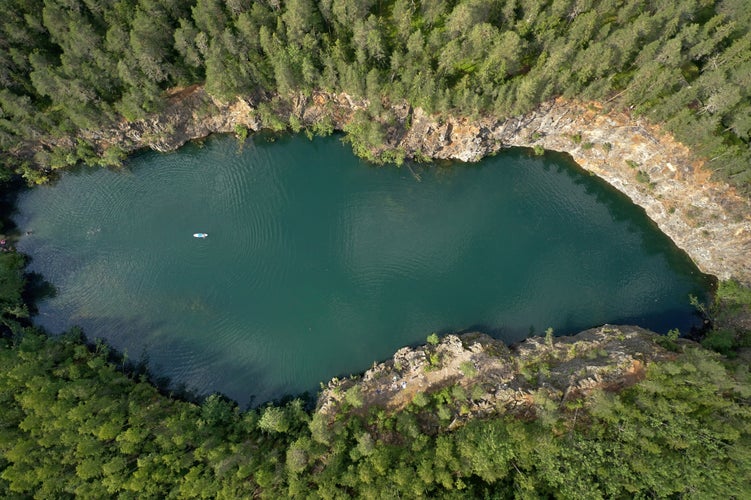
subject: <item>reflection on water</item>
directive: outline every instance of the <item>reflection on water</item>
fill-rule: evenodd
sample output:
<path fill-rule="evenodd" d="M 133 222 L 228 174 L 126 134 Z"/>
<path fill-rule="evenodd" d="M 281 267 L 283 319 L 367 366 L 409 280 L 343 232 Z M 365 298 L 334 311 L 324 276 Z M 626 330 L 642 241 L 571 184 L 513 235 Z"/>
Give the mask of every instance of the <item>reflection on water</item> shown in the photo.
<path fill-rule="evenodd" d="M 144 153 L 132 159 L 127 174 L 87 168 L 65 176 L 56 184 L 35 189 L 20 197 L 18 223 L 22 230 L 33 230 L 18 246 L 34 258 L 31 269 L 43 273 L 57 288 L 58 294 L 42 303 L 37 322 L 55 332 L 77 323 L 90 335 L 103 337 L 116 347 L 148 358 L 152 370 L 198 392 L 220 391 L 242 402 L 260 403 L 287 393 L 315 390 L 319 382 L 336 375 L 361 371 L 404 345 L 423 341 L 428 333 L 481 328 L 510 343 L 551 327 L 562 334 L 608 322 L 638 323 L 661 331 L 676 327 L 687 331 L 696 320 L 688 303 L 688 293 L 702 295 L 709 282 L 625 197 L 582 171 L 563 155 L 529 156 L 523 151 L 511 151 L 472 165 L 373 168 L 356 159 L 336 138 L 309 140 L 289 136 L 271 144 L 259 139 L 240 150 L 231 138 L 216 138 L 170 155 Z M 210 234 L 203 240 L 191 237 L 198 230 Z"/>

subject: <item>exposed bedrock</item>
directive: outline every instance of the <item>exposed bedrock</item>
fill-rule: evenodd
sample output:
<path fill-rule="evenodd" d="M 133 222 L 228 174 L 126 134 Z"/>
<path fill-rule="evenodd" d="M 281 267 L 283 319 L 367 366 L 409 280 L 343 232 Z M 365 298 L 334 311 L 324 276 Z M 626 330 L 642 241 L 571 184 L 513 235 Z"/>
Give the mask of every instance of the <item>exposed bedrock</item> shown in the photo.
<path fill-rule="evenodd" d="M 398 124 L 389 128 L 385 148 L 399 148 L 409 157 L 458 160 L 472 162 L 509 147 L 527 147 L 566 152 L 583 168 L 606 181 L 641 206 L 662 231 L 687 253 L 700 269 L 721 279 L 733 278 L 751 285 L 751 203 L 728 184 L 711 179 L 710 171 L 688 149 L 656 126 L 622 112 L 603 112 L 595 102 L 586 104 L 558 99 L 543 104 L 530 114 L 503 120 L 487 117 L 473 118 L 431 115 L 403 103 L 390 106 Z M 148 119 L 122 123 L 110 129 L 81 134 L 101 149 L 116 144 L 127 152 L 146 147 L 161 151 L 172 151 L 188 141 L 219 132 L 234 132 L 237 124 L 258 131 L 262 125 L 256 103 L 251 99 L 239 99 L 229 104 L 216 101 L 207 95 L 202 87 L 196 86 L 173 93 L 169 104 L 163 112 Z M 357 109 L 364 108 L 366 103 L 343 94 L 317 93 L 290 99 L 284 113 L 295 114 L 302 124 L 311 124 L 326 116 L 336 129 L 342 129 Z"/>

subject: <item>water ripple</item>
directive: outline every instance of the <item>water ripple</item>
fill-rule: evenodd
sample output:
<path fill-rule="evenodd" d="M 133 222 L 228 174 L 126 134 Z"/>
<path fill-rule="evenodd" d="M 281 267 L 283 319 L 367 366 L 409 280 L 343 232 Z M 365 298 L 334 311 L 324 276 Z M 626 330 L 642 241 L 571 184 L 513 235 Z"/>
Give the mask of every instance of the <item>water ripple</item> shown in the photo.
<path fill-rule="evenodd" d="M 687 293 L 701 294 L 706 285 L 698 271 L 657 232 L 641 212 L 585 174 L 512 152 L 471 167 L 422 168 L 419 180 L 397 168 L 372 168 L 359 162 L 334 138 L 312 141 L 296 136 L 269 143 L 259 139 L 240 148 L 234 138 L 212 139 L 172 155 L 144 153 L 130 160 L 131 172 L 89 170 L 63 175 L 59 184 L 26 192 L 19 201 L 19 227 L 34 231 L 20 240 L 19 248 L 32 256 L 31 269 L 41 272 L 58 288 L 58 296 L 41 304 L 37 322 L 57 331 L 77 323 L 85 326 L 90 336 L 102 336 L 133 353 L 146 352 L 157 372 L 198 391 L 220 391 L 245 403 L 254 395 L 256 404 L 295 391 L 315 389 L 321 380 L 366 368 L 403 345 L 423 341 L 427 332 L 482 326 L 510 343 L 551 326 L 561 333 L 623 318 L 666 318 L 650 327 L 685 328 L 691 324 Z M 208 232 L 207 239 L 192 238 L 194 232 Z"/>

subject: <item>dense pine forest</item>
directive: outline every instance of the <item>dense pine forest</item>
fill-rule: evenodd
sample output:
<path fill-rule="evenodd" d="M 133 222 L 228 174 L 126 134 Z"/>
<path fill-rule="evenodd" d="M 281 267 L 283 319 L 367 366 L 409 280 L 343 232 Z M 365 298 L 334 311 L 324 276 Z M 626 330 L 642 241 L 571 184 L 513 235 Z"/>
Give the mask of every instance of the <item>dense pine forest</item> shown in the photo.
<path fill-rule="evenodd" d="M 35 180 L 34 169 L 62 167 L 80 161 L 114 165 L 123 157 L 116 145 L 99 152 L 82 139 L 73 147 L 50 146 L 52 137 L 73 136 L 82 129 L 95 129 L 119 119 L 133 120 L 161 109 L 167 89 L 202 83 L 214 97 L 229 100 L 237 96 L 256 96 L 269 101 L 264 109 L 272 116 L 280 100 L 315 90 L 346 93 L 370 99 L 369 114 L 388 124 L 389 116 L 382 103 L 405 100 L 430 112 L 506 117 L 528 112 L 541 102 L 559 96 L 583 100 L 597 100 L 661 123 L 708 162 L 711 170 L 748 192 L 751 185 L 749 138 L 751 131 L 751 12 L 744 0 L 514 0 L 502 1 L 480 0 L 321 0 L 194 0 L 2 0 L 4 18 L 0 26 L 0 143 L 4 175 L 18 171 Z M 352 127 L 353 139 L 372 142 L 382 136 L 375 121 L 361 120 L 361 127 Z M 294 126 L 295 117 L 275 117 Z"/>
<path fill-rule="evenodd" d="M 12 328 L 0 347 L 0 495 L 4 498 L 111 498 L 352 498 L 406 498 L 431 497 L 462 498 L 641 498 L 645 497 L 746 498 L 751 494 L 751 383 L 747 366 L 725 362 L 716 354 L 697 346 L 684 349 L 671 360 L 650 365 L 642 381 L 619 392 L 599 391 L 590 396 L 540 404 L 535 413 L 472 420 L 455 430 L 441 414 L 449 402 L 475 397 L 456 388 L 418 395 L 407 409 L 393 414 L 374 407 L 368 412 L 341 412 L 331 421 L 307 410 L 301 400 L 244 411 L 216 394 L 197 404 L 162 395 L 141 374 L 123 374 L 121 363 L 103 345 L 87 346 L 78 331 L 54 339 L 14 323 L 12 309 L 3 316 L 4 329 Z M 14 306 L 13 297 L 4 299 L 3 307 Z M 347 398 L 356 409 L 357 398 Z"/>
<path fill-rule="evenodd" d="M 751 195 L 751 12 L 745 0 L 425 0 L 118 0 L 0 0 L 0 180 L 43 180 L 46 172 L 78 163 L 117 165 L 124 157 L 116 144 L 99 151 L 78 134 L 161 111 L 169 90 L 201 83 L 218 100 L 248 95 L 261 105 L 267 122 L 296 129 L 296 117 L 279 113 L 294 96 L 315 91 L 342 92 L 370 100 L 366 113 L 348 132 L 355 141 L 377 142 L 390 119 L 388 103 L 403 101 L 437 114 L 508 117 L 531 111 L 541 102 L 560 96 L 627 110 L 665 127 L 706 160 L 713 173 Z M 703 342 L 713 351 L 664 342 L 676 351 L 673 360 L 650 364 L 643 380 L 627 388 L 545 405 L 535 414 L 476 419 L 454 430 L 439 416 L 447 401 L 473 397 L 458 391 L 422 395 L 404 411 L 390 414 L 378 409 L 341 414 L 328 422 L 298 398 L 244 411 L 218 394 L 192 402 L 156 389 L 145 372 L 133 368 L 102 344 L 89 345 L 79 330 L 52 339 L 30 325 L 36 279 L 25 274 L 24 256 L 4 248 L 0 255 L 0 490 L 1 498 L 219 498 L 280 497 L 633 498 L 650 497 L 751 498 L 751 380 L 747 359 L 751 336 L 732 319 L 735 311 L 751 307 L 751 292 L 734 282 L 721 283 L 716 304 L 698 307 L 716 325 Z M 60 137 L 73 137 L 74 147 L 58 146 Z"/>

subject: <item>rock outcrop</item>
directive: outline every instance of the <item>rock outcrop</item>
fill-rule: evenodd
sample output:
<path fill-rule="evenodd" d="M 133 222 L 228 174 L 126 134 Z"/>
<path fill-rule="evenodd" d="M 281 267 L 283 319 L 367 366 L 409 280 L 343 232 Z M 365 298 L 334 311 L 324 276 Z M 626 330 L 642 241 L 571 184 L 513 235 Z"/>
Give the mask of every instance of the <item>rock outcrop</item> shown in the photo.
<path fill-rule="evenodd" d="M 712 180 L 709 171 L 686 147 L 644 120 L 619 112 L 603 112 L 596 103 L 585 104 L 559 99 L 544 104 L 527 115 L 501 120 L 488 117 L 472 118 L 449 116 L 433 116 L 403 103 L 389 105 L 399 124 L 389 129 L 385 148 L 398 148 L 408 157 L 475 161 L 509 147 L 527 147 L 568 152 L 581 167 L 602 178 L 642 207 L 659 228 L 687 253 L 701 270 L 722 279 L 734 278 L 751 286 L 751 202 L 725 183 Z M 231 103 L 222 103 L 210 97 L 201 86 L 195 86 L 172 93 L 168 106 L 160 114 L 134 122 L 123 122 L 110 129 L 88 132 L 82 135 L 101 151 L 114 144 L 127 152 L 146 147 L 161 151 L 172 151 L 188 141 L 219 132 L 234 132 L 238 125 L 256 131 L 262 127 L 257 101 L 241 98 Z M 309 97 L 301 96 L 290 100 L 282 114 L 297 116 L 302 125 L 312 124 L 325 117 L 335 129 L 343 129 L 355 111 L 368 103 L 343 94 L 316 93 Z"/>
<path fill-rule="evenodd" d="M 641 206 L 662 231 L 687 253 L 701 270 L 722 279 L 734 278 L 751 285 L 751 203 L 727 184 L 712 180 L 708 171 L 691 153 L 689 149 L 655 126 L 621 113 L 603 113 L 596 105 L 558 100 L 544 104 L 530 114 L 501 121 L 485 118 L 470 121 L 464 118 L 439 118 L 427 116 L 417 109 L 413 113 L 412 126 L 400 142 L 407 151 L 419 151 L 426 157 L 475 161 L 509 146 L 535 147 L 569 153 L 580 166 L 603 179 Z"/>
<path fill-rule="evenodd" d="M 319 396 L 317 412 L 330 419 L 343 411 L 366 411 L 375 406 L 390 412 L 402 410 L 416 400 L 418 393 L 429 394 L 448 389 L 455 405 L 448 404 L 456 423 L 473 417 L 507 413 L 530 417 L 544 410 L 551 402 L 558 406 L 591 394 L 596 390 L 618 390 L 634 384 L 644 377 L 646 366 L 650 363 L 674 358 L 676 354 L 665 349 L 657 343 L 659 335 L 638 327 L 605 325 L 570 337 L 533 337 L 511 347 L 482 333 L 445 336 L 436 346 L 428 344 L 414 348 L 406 347 L 396 352 L 392 359 L 373 366 L 360 377 L 332 380 Z M 680 339 L 678 343 L 691 343 Z"/>

